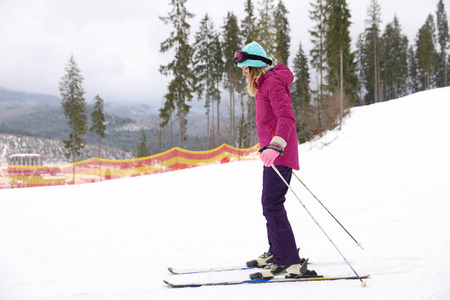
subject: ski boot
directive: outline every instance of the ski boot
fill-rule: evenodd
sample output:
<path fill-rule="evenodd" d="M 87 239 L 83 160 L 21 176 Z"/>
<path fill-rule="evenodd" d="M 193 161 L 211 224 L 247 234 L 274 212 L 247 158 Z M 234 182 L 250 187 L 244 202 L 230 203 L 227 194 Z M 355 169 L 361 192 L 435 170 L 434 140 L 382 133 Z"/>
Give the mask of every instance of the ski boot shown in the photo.
<path fill-rule="evenodd" d="M 287 278 L 298 278 L 303 276 L 309 273 L 307 269 L 308 259 L 305 259 L 302 264 L 284 265 L 280 265 L 273 263 L 266 266 L 261 272 L 250 274 L 250 279 L 254 280 L 261 279 L 271 279 L 277 276 L 283 275 Z"/>
<path fill-rule="evenodd" d="M 263 254 L 259 256 L 256 260 L 253 260 L 246 262 L 247 267 L 252 268 L 265 267 L 271 263 L 273 262 L 274 258 L 273 259 L 273 254 L 269 252 L 264 252 Z"/>

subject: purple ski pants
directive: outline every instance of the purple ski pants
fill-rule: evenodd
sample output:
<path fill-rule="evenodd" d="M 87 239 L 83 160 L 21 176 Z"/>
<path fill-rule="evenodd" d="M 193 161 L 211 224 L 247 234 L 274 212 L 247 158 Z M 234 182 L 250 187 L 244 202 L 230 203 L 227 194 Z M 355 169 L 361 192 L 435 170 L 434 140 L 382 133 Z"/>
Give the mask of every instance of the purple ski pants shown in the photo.
<path fill-rule="evenodd" d="M 288 188 L 272 167 L 264 167 L 263 176 L 263 185 L 262 198 L 263 214 L 266 218 L 267 224 L 268 241 L 270 246 L 269 250 L 274 256 L 274 263 L 281 265 L 289 265 L 301 263 L 297 248 L 294 235 L 284 207 L 285 198 Z M 276 166 L 279 171 L 287 182 L 290 183 L 292 173 L 292 169 L 287 166 Z"/>

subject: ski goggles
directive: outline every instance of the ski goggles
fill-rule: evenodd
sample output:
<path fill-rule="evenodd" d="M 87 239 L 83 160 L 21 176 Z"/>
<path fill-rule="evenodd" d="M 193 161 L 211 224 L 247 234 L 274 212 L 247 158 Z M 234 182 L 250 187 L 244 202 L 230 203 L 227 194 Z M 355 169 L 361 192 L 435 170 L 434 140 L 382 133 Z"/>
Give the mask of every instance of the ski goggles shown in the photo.
<path fill-rule="evenodd" d="M 272 65 L 272 60 L 269 59 L 265 57 L 251 54 L 248 53 L 240 50 L 239 50 L 235 52 L 234 57 L 234 61 L 237 65 L 237 63 L 241 63 L 245 61 L 250 59 L 253 60 L 257 60 L 262 61 L 267 64 L 270 65 Z"/>

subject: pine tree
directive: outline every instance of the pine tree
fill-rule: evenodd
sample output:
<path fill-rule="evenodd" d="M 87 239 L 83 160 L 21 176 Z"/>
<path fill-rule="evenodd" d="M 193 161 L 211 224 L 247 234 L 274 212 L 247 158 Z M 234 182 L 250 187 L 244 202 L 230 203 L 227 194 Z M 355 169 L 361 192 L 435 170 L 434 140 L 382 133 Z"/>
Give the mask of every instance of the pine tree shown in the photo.
<path fill-rule="evenodd" d="M 308 64 L 308 60 L 303 50 L 301 43 L 300 42 L 298 51 L 294 60 L 294 65 L 293 72 L 296 79 L 291 87 L 292 93 L 292 104 L 296 121 L 298 138 L 300 143 L 303 143 L 311 139 L 313 135 L 311 131 L 312 122 L 311 117 L 311 109 L 310 76 Z"/>
<path fill-rule="evenodd" d="M 427 21 L 419 30 L 416 40 L 416 52 L 418 68 L 421 79 L 421 90 L 425 90 L 430 88 L 432 83 L 431 80 L 431 74 L 433 69 L 434 59 L 434 52 L 433 33 L 432 35 L 433 30 L 429 22 L 429 18 Z"/>
<path fill-rule="evenodd" d="M 361 57 L 361 79 L 367 92 L 364 97 L 364 103 L 373 103 L 381 101 L 382 98 L 380 72 L 381 68 L 380 63 L 380 32 L 379 25 L 381 21 L 380 16 L 380 7 L 376 0 L 372 0 L 371 4 L 367 10 L 368 16 L 366 23 L 366 27 L 361 40 L 358 46 L 361 47 L 359 50 Z"/>
<path fill-rule="evenodd" d="M 137 149 L 137 158 L 146 157 L 150 156 L 151 154 L 149 150 L 147 148 L 147 139 L 145 134 L 142 130 L 142 134 L 140 138 L 140 142 Z"/>
<path fill-rule="evenodd" d="M 276 37 L 275 41 L 276 45 L 275 50 L 275 61 L 281 62 L 287 66 L 290 53 L 289 49 L 290 47 L 290 38 L 289 31 L 290 33 L 289 22 L 287 16 L 288 12 L 282 0 L 280 0 L 276 8 L 275 13 L 275 17 L 274 22 L 275 20 Z"/>
<path fill-rule="evenodd" d="M 63 141 L 66 149 L 70 152 L 66 153 L 67 159 L 71 158 L 72 163 L 76 161 L 77 157 L 81 154 L 81 150 L 85 147 L 85 141 L 81 138 L 87 131 L 88 124 L 87 126 L 86 102 L 84 96 L 84 91 L 82 87 L 83 78 L 80 70 L 72 55 L 65 69 L 66 73 L 61 79 L 59 84 L 59 88 L 62 99 L 61 103 L 64 111 L 65 118 L 68 119 L 71 130 L 68 140 Z"/>
<path fill-rule="evenodd" d="M 322 128 L 322 110 L 325 100 L 325 92 L 328 88 L 325 79 L 325 73 L 327 69 L 326 35 L 327 33 L 327 19 L 326 0 L 317 0 L 315 5 L 311 1 L 312 10 L 309 12 L 311 20 L 315 21 L 314 29 L 310 31 L 311 36 L 311 40 L 313 47 L 310 52 L 311 58 L 311 64 L 318 74 L 318 81 L 317 96 L 316 100 L 318 108 L 318 115 L 317 113 L 319 128 Z"/>
<path fill-rule="evenodd" d="M 350 12 L 347 6 L 346 0 L 327 0 L 327 13 L 328 17 L 327 22 L 327 47 L 328 79 L 329 87 L 339 98 L 339 120 L 342 121 L 344 108 L 344 97 L 348 99 L 350 104 L 354 104 L 356 99 L 357 79 L 355 72 L 354 54 L 350 51 L 351 41 L 349 30 L 350 24 Z"/>
<path fill-rule="evenodd" d="M 251 0 L 246 0 L 245 5 L 245 10 L 246 16 L 241 22 L 242 31 L 241 32 L 244 43 L 246 45 L 254 41 L 257 41 L 259 35 L 258 34 L 258 30 L 256 24 L 256 19 L 257 19 L 255 15 L 253 1 Z"/>
<path fill-rule="evenodd" d="M 368 9 L 368 18 L 366 22 L 368 26 L 366 29 L 366 36 L 367 42 L 370 48 L 369 53 L 371 52 L 372 59 L 368 59 L 370 63 L 368 64 L 372 66 L 373 78 L 373 85 L 365 87 L 369 90 L 369 89 L 373 88 L 373 98 L 374 102 L 378 102 L 382 101 L 381 87 L 380 78 L 380 56 L 379 37 L 380 31 L 379 26 L 381 21 L 380 12 L 380 6 L 376 0 L 371 0 L 371 4 Z"/>
<path fill-rule="evenodd" d="M 365 56 L 364 53 L 364 33 L 360 33 L 356 44 L 357 49 L 356 54 L 356 73 L 359 80 L 358 81 L 358 94 L 357 99 L 355 105 L 364 105 L 366 104 L 364 99 L 365 87 L 363 83 L 364 73 L 364 61 L 363 61 Z"/>
<path fill-rule="evenodd" d="M 450 40 L 448 22 L 443 0 L 439 0 L 436 13 L 437 17 L 438 42 L 440 46 L 440 49 L 438 63 L 438 74 L 437 85 L 440 87 L 448 86 L 447 71 L 448 67 L 447 60 L 447 50 L 449 46 Z"/>
<path fill-rule="evenodd" d="M 243 123 L 240 134 L 242 142 L 242 147 L 247 148 L 256 144 L 257 142 L 256 134 L 255 113 L 255 103 L 254 98 L 247 94 L 245 102 L 241 101 L 242 110 L 241 115 L 241 123 Z M 241 34 L 245 45 L 246 45 L 254 41 L 258 41 L 259 34 L 258 29 L 255 13 L 255 9 L 252 0 L 246 0 L 245 5 L 245 10 L 246 16 L 241 22 L 241 27 L 242 29 Z"/>
<path fill-rule="evenodd" d="M 434 88 L 437 86 L 437 82 L 439 74 L 438 75 L 439 59 L 439 54 L 437 50 L 437 46 L 438 42 L 436 31 L 437 31 L 436 26 L 436 24 L 434 20 L 434 16 L 431 14 L 429 14 L 426 21 L 431 33 L 433 44 L 433 49 L 434 47 L 433 53 L 432 64 L 429 77 L 430 83 L 428 88 Z"/>
<path fill-rule="evenodd" d="M 408 76 L 408 40 L 406 36 L 401 33 L 401 26 L 396 16 L 395 15 L 393 22 L 387 24 L 384 32 L 380 40 L 380 60 L 382 79 L 385 94 L 384 97 L 387 100 L 397 98 L 406 94 L 406 79 Z"/>
<path fill-rule="evenodd" d="M 99 139 L 99 152 L 98 156 L 100 157 L 101 153 L 101 140 L 105 138 L 105 132 L 106 128 L 105 124 L 104 103 L 103 99 L 100 98 L 97 94 L 94 99 L 95 102 L 93 111 L 91 113 L 92 125 L 89 129 L 90 132 L 95 134 L 98 135 Z"/>
<path fill-rule="evenodd" d="M 436 35 L 436 25 L 434 21 L 434 16 L 431 14 L 429 14 L 426 20 L 426 24 L 427 24 L 431 33 L 431 34 L 433 41 L 434 44 L 437 44 Z"/>
<path fill-rule="evenodd" d="M 408 69 L 409 75 L 409 92 L 412 93 L 419 91 L 420 83 L 418 70 L 418 66 L 416 53 L 414 50 L 413 46 L 411 45 L 408 50 L 408 65 L 409 71 Z"/>
<path fill-rule="evenodd" d="M 257 42 L 264 48 L 269 58 L 275 57 L 276 53 L 276 30 L 274 22 L 274 9 L 273 0 L 262 0 L 260 9 L 259 10 L 260 17 L 257 24 L 257 28 L 259 28 L 259 34 Z"/>
<path fill-rule="evenodd" d="M 292 89 L 293 107 L 295 112 L 300 115 L 309 107 L 311 103 L 310 84 L 310 77 L 308 64 L 308 60 L 303 50 L 302 45 L 300 41 L 298 51 L 294 60 L 294 66 L 293 68 L 295 80 L 291 88 Z"/>
<path fill-rule="evenodd" d="M 213 113 L 212 124 L 213 122 L 212 135 L 212 143 L 211 147 L 216 147 L 220 145 L 221 136 L 220 131 L 220 108 L 221 96 L 220 85 L 222 81 L 224 70 L 224 66 L 222 46 L 220 42 L 220 36 L 218 32 L 214 36 L 213 41 L 211 45 L 212 49 L 212 80 L 215 87 L 212 91 L 211 96 L 213 100 L 213 105 L 216 104 L 216 115 L 217 125 L 214 129 L 214 111 Z"/>
<path fill-rule="evenodd" d="M 218 93 L 216 84 L 213 79 L 214 73 L 214 66 L 213 45 L 215 36 L 214 33 L 214 26 L 207 13 L 200 24 L 200 28 L 195 37 L 196 40 L 194 46 L 194 71 L 197 77 L 197 84 L 196 89 L 200 100 L 204 91 L 205 95 L 205 104 L 207 119 L 207 147 L 210 148 L 211 144 L 210 118 L 211 110 L 211 104 L 212 96 Z"/>
<path fill-rule="evenodd" d="M 174 29 L 171 33 L 170 37 L 161 43 L 160 52 L 166 52 L 171 49 L 174 49 L 174 58 L 168 65 L 160 67 L 160 71 L 164 76 L 172 75 L 173 78 L 168 87 L 168 92 L 165 96 L 165 101 L 163 106 L 160 110 L 160 116 L 162 120 L 161 126 L 166 126 L 170 120 L 174 112 L 176 111 L 179 124 L 179 147 L 183 149 L 187 121 L 186 117 L 189 112 L 190 107 L 187 103 L 192 100 L 193 96 L 195 77 L 194 72 L 192 72 L 192 63 L 193 49 L 189 44 L 190 25 L 187 23 L 187 19 L 195 16 L 186 10 L 185 4 L 187 0 L 171 0 L 172 10 L 167 17 L 159 17 L 166 25 L 171 23 Z"/>
<path fill-rule="evenodd" d="M 242 48 L 241 36 L 239 32 L 239 28 L 237 18 L 232 12 L 228 12 L 223 29 L 222 37 L 223 37 L 222 47 L 225 60 L 224 71 L 225 77 L 225 81 L 224 83 L 225 89 L 229 91 L 230 100 L 229 113 L 229 126 L 230 126 L 228 143 L 232 144 L 236 135 L 235 131 L 236 129 L 235 119 L 236 93 L 243 91 L 244 80 L 241 69 L 236 67 L 233 59 L 235 51 Z"/>
<path fill-rule="evenodd" d="M 359 78 L 363 84 L 365 89 L 365 93 L 363 97 L 364 104 L 370 104 L 375 102 L 374 89 L 374 77 L 373 54 L 373 47 L 371 47 L 371 37 L 367 38 L 367 33 L 366 31 L 360 35 L 360 40 L 357 45 L 358 47 L 358 51 L 360 56 L 360 60 L 361 74 Z"/>

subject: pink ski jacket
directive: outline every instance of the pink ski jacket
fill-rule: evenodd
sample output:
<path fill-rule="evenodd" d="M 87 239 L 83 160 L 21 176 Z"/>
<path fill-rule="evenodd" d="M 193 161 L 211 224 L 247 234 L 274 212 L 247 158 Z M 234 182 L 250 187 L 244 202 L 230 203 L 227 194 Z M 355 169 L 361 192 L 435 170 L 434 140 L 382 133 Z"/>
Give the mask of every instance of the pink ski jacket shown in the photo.
<path fill-rule="evenodd" d="M 291 94 L 289 88 L 293 81 L 294 76 L 290 69 L 281 63 L 278 63 L 275 68 L 271 69 L 258 79 L 257 84 L 258 91 L 256 95 L 256 117 L 257 135 L 260 146 L 263 147 L 271 143 L 272 139 L 277 136 L 282 138 L 288 143 L 284 150 L 284 154 L 276 158 L 273 165 L 283 165 L 299 171 L 298 146 L 298 141 L 293 110 L 291 100 Z"/>

